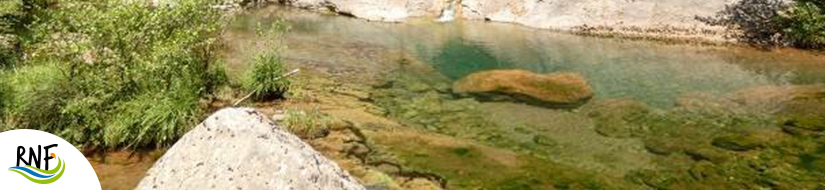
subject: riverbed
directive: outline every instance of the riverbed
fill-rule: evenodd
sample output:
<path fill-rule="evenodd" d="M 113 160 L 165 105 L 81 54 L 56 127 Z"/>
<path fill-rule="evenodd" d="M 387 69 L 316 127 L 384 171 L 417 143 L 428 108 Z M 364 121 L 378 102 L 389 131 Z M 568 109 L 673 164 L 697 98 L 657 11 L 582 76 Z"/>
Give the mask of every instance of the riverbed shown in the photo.
<path fill-rule="evenodd" d="M 226 57 L 230 77 L 240 77 L 256 54 L 276 48 L 289 67 L 304 69 L 291 100 L 278 104 L 261 104 L 263 110 L 314 108 L 351 124 L 346 128 L 364 141 L 354 145 L 370 147 L 365 153 L 352 155 L 334 146 L 344 132 L 333 132 L 328 137 L 309 141 L 369 186 L 389 188 L 405 187 L 415 179 L 428 180 L 438 188 L 463 189 L 736 189 L 772 188 L 809 189 L 823 186 L 822 137 L 816 134 L 822 130 L 823 87 L 819 85 L 825 82 L 825 55 L 814 52 L 782 48 L 768 50 L 736 45 L 716 46 L 580 36 L 501 23 L 459 20 L 444 23 L 425 18 L 399 23 L 372 22 L 344 16 L 273 6 L 252 11 L 233 22 L 225 36 L 228 46 Z M 498 69 L 521 69 L 539 73 L 567 72 L 580 74 L 593 88 L 595 96 L 585 104 L 571 109 L 558 109 L 534 106 L 517 102 L 488 102 L 452 93 L 452 83 L 475 72 Z M 255 34 L 256 28 L 280 21 L 291 27 L 290 33 L 271 39 L 262 39 Z M 389 182 L 375 179 L 375 175 L 388 176 Z M 276 39 L 277 45 L 259 42 Z M 393 169 L 378 163 L 392 163 Z"/>

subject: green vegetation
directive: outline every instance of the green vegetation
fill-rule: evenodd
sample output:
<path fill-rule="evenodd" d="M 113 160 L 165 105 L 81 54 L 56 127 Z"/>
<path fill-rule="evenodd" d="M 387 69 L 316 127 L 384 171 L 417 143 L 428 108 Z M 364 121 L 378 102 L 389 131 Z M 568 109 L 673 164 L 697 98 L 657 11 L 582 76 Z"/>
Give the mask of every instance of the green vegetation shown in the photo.
<path fill-rule="evenodd" d="M 789 41 L 796 46 L 801 47 L 818 49 L 825 48 L 825 1 L 817 0 L 796 0 L 788 11 L 786 16 L 782 17 L 784 23 L 783 31 Z"/>
<path fill-rule="evenodd" d="M 758 45 L 789 45 L 802 48 L 820 49 L 825 47 L 825 3 L 820 0 L 795 0 L 789 3 L 781 0 L 742 0 L 728 7 L 719 13 L 716 17 L 708 18 L 698 18 L 699 20 L 704 21 L 712 25 L 724 26 L 730 29 L 742 31 L 734 37 L 742 41 Z"/>
<path fill-rule="evenodd" d="M 205 105 L 199 102 L 202 97 L 227 81 L 220 66 L 215 63 L 215 51 L 219 44 L 217 36 L 225 23 L 222 13 L 203 1 L 183 0 L 173 6 L 149 7 L 143 3 L 128 3 L 118 0 L 86 1 L 81 0 L 61 1 L 25 1 L 25 5 L 5 0 L 0 7 L 2 17 L 3 35 L 19 40 L 11 54 L 2 51 L 5 69 L 0 69 L 0 80 L 4 81 L 0 90 L 0 114 L 2 130 L 26 128 L 52 132 L 76 144 L 110 147 L 140 147 L 169 145 L 198 121 L 204 112 Z M 26 59 L 19 58 L 26 54 Z"/>
<path fill-rule="evenodd" d="M 252 93 L 252 96 L 257 100 L 269 100 L 282 97 L 287 90 L 290 84 L 285 75 L 287 73 L 285 66 L 277 55 L 273 54 L 259 55 L 252 64 L 252 67 L 248 74 L 246 74 L 247 77 L 243 84 L 244 89 Z"/>
<path fill-rule="evenodd" d="M 417 128 L 420 133 L 437 133 L 447 136 L 402 134 L 390 135 L 379 134 L 369 139 L 409 170 L 435 174 L 447 180 L 447 187 L 453 189 L 620 189 L 624 187 L 679 190 L 696 189 L 810 189 L 825 188 L 822 184 L 825 176 L 825 138 L 821 135 L 825 128 L 825 98 L 821 93 L 820 87 L 794 87 L 795 96 L 786 98 L 789 102 L 739 102 L 739 98 L 752 98 L 759 100 L 761 93 L 730 99 L 707 95 L 683 95 L 674 107 L 657 108 L 629 99 L 597 99 L 578 109 L 557 112 L 558 116 L 549 124 L 534 126 L 519 123 L 515 120 L 503 120 L 513 115 L 492 115 L 482 110 L 500 107 L 450 95 L 443 85 L 443 76 L 431 75 L 403 67 L 371 91 L 370 99 L 386 110 L 387 116 L 396 119 L 405 125 Z M 610 139 L 638 140 L 646 151 L 644 156 L 620 152 L 603 152 L 604 157 L 591 160 L 587 154 L 573 155 L 564 147 L 572 145 L 544 129 L 560 127 L 571 124 L 582 130 L 591 130 Z M 557 158 L 574 158 L 589 165 L 606 167 L 583 168 L 579 165 L 573 166 Z M 638 167 L 636 162 L 615 162 L 635 158 L 643 159 L 644 167 Z M 598 143 L 597 139 L 586 136 L 574 136 L 590 143 Z M 508 158 L 507 153 L 516 156 L 516 163 L 498 162 Z M 779 111 L 767 107 L 776 103 Z M 613 167 L 621 164 L 630 165 L 625 168 Z M 488 171 L 502 171 L 493 175 Z M 586 133 L 573 133 L 568 135 L 582 135 Z M 585 127 L 592 122 L 593 128 Z M 595 169 L 599 174 L 590 173 Z"/>
<path fill-rule="evenodd" d="M 327 114 L 322 113 L 317 107 L 309 110 L 287 110 L 287 115 L 284 120 L 284 125 L 287 129 L 289 131 L 298 136 L 306 139 L 310 139 L 319 138 L 325 136 L 329 132 L 330 126 L 332 122 L 331 118 Z"/>
<path fill-rule="evenodd" d="M 510 189 L 517 190 L 564 189 L 585 189 L 596 190 L 609 189 L 613 190 L 628 189 L 641 189 L 641 185 L 633 184 L 618 177 L 604 175 L 526 154 L 480 145 L 476 145 L 471 141 L 448 137 L 417 132 L 410 130 L 401 130 L 392 132 L 368 134 L 377 149 L 392 155 L 387 157 L 397 159 L 404 167 L 404 171 L 415 171 L 434 174 L 446 179 L 446 189 Z"/>
<path fill-rule="evenodd" d="M 21 22 L 20 17 L 23 13 L 23 2 L 18 0 L 8 0 L 0 2 L 0 67 L 7 65 L 16 60 L 19 55 L 14 50 L 17 44 L 15 34 Z"/>
<path fill-rule="evenodd" d="M 271 100 L 277 98 L 282 98 L 289 88 L 291 82 L 286 78 L 287 71 L 283 62 L 277 54 L 279 50 L 278 41 L 282 34 L 291 29 L 283 21 L 279 20 L 269 24 L 265 27 L 259 22 L 256 28 L 256 37 L 261 38 L 253 45 L 264 49 L 257 53 L 251 65 L 253 67 L 246 73 L 241 86 L 252 95 L 253 99 L 258 100 Z"/>

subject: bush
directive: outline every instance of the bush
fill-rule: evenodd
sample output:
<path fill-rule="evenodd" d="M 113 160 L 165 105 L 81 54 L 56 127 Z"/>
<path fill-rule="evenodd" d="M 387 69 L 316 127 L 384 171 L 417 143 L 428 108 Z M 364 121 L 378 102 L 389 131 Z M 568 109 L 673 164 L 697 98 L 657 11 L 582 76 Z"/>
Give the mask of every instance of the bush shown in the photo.
<path fill-rule="evenodd" d="M 789 45 L 802 48 L 820 48 L 825 47 L 825 2 L 818 0 L 797 0 L 789 4 L 782 0 L 743 0 L 728 6 L 714 17 L 699 17 L 698 19 L 711 25 L 722 26 L 732 30 L 741 32 L 731 37 L 747 43 L 764 46 Z"/>
<path fill-rule="evenodd" d="M 823 5 L 825 1 L 805 0 L 798 0 L 797 2 L 793 3 L 791 8 L 787 11 L 787 15 L 782 17 L 783 23 L 783 31 L 788 41 L 798 47 L 807 48 L 825 48 L 825 5 Z"/>
<path fill-rule="evenodd" d="M 7 0 L 3 1 L 0 1 L 0 69 L 2 69 L 2 66 L 8 65 L 15 61 L 17 56 L 15 50 L 14 52 L 14 47 L 16 44 L 15 36 L 13 35 L 15 26 L 19 23 L 17 18 L 22 14 L 22 1 L 16 0 Z"/>
<path fill-rule="evenodd" d="M 788 6 L 781 0 L 742 0 L 734 4 L 726 6 L 724 10 L 720 12 L 714 17 L 700 17 L 696 19 L 715 26 L 723 26 L 730 30 L 742 32 L 729 37 L 738 39 L 744 42 L 759 45 L 777 45 L 783 42 L 781 38 L 782 27 L 778 21 L 779 11 L 783 10 Z"/>
<path fill-rule="evenodd" d="M 20 48 L 31 58 L 16 64 L 23 69 L 8 72 L 2 81 L 10 81 L 8 99 L 4 98 L 6 108 L 4 122 L 7 128 L 30 128 L 52 132 L 74 143 L 110 147 L 125 147 L 162 146 L 172 143 L 199 120 L 205 107 L 199 103 L 200 98 L 209 93 L 218 85 L 225 83 L 226 78 L 220 67 L 216 67 L 214 51 L 218 44 L 216 36 L 225 23 L 220 12 L 204 2 L 196 0 L 182 0 L 169 7 L 147 7 L 141 3 L 127 3 L 121 0 L 88 1 L 84 0 L 66 0 L 41 12 L 32 23 L 25 25 L 28 33 Z"/>
<path fill-rule="evenodd" d="M 288 90 L 290 83 L 284 75 L 286 72 L 286 68 L 279 58 L 273 54 L 266 55 L 262 55 L 257 57 L 253 63 L 252 68 L 246 76 L 248 77 L 243 84 L 244 88 L 251 93 L 253 98 L 256 100 L 270 100 L 283 97 L 284 93 Z"/>

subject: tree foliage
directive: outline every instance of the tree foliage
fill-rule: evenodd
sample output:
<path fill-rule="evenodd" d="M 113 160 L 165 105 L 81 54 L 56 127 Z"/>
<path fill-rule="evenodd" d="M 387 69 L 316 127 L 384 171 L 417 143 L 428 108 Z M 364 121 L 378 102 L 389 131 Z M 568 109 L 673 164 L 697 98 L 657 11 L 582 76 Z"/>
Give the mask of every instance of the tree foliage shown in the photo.
<path fill-rule="evenodd" d="M 793 4 L 793 5 L 781 19 L 783 24 L 783 32 L 790 43 L 800 47 L 818 49 L 825 48 L 825 1 L 817 0 L 799 0 Z"/>
<path fill-rule="evenodd" d="M 782 0 L 742 0 L 728 6 L 714 17 L 698 17 L 697 19 L 712 25 L 723 26 L 733 31 L 740 31 L 730 36 L 743 42 L 762 46 L 788 45 L 803 48 L 825 48 L 825 1 L 817 0 L 798 0 L 788 3 Z"/>

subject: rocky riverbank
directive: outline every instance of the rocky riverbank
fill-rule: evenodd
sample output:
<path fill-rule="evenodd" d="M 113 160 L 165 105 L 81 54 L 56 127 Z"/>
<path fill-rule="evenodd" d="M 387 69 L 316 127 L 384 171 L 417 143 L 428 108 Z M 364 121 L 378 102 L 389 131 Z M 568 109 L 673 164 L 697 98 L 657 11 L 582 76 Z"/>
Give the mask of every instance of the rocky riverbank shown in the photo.
<path fill-rule="evenodd" d="M 446 17 L 460 19 L 514 23 L 535 28 L 556 30 L 588 35 L 629 37 L 634 38 L 663 39 L 685 41 L 699 41 L 717 43 L 729 41 L 723 37 L 728 33 L 724 28 L 711 26 L 695 18 L 712 16 L 737 0 L 583 0 L 576 1 L 564 0 L 383 0 L 379 1 L 369 0 L 288 0 L 280 2 L 296 7 L 326 11 L 373 21 L 396 22 L 404 22 L 409 19 L 422 17 L 442 20 Z"/>
<path fill-rule="evenodd" d="M 136 189 L 140 190 L 159 189 L 313 189 L 338 190 L 365 190 L 360 184 L 345 171 L 313 149 L 296 136 L 285 131 L 269 118 L 251 109 L 228 108 L 217 112 L 189 132 L 164 154 L 148 172 Z"/>
<path fill-rule="evenodd" d="M 800 134 L 810 134 L 810 129 L 819 129 L 818 114 L 803 116 L 787 113 L 788 127 L 746 103 L 758 100 L 727 100 L 729 90 L 772 85 L 774 80 L 762 70 L 777 71 L 776 62 L 788 63 L 794 61 L 771 61 L 769 69 L 753 69 L 752 61 L 731 56 L 753 57 L 741 52 L 714 53 L 718 47 L 686 48 L 681 45 L 646 44 L 642 42 L 590 38 L 554 33 L 563 37 L 532 35 L 518 41 L 520 28 L 482 28 L 493 24 L 454 23 L 466 24 L 429 33 L 424 27 L 416 28 L 413 24 L 389 24 L 285 10 L 258 13 L 260 19 L 244 21 L 251 24 L 277 17 L 272 13 L 283 14 L 294 24 L 294 32 L 283 40 L 290 47 L 282 54 L 289 67 L 303 70 L 293 78 L 296 85 L 284 101 L 251 104 L 267 115 L 275 115 L 288 123 L 294 115 L 318 117 L 301 121 L 318 124 L 323 131 L 306 136 L 303 140 L 347 171 L 368 189 L 673 189 L 721 189 L 764 188 L 813 189 L 819 182 L 815 178 L 823 156 L 815 150 L 820 138 L 794 137 L 782 129 Z M 511 102 L 491 102 L 455 93 L 451 83 L 482 70 L 524 68 L 536 73 L 577 72 L 592 87 L 593 97 L 577 109 L 556 109 Z M 247 25 L 226 34 L 230 42 L 229 63 L 241 65 L 249 49 L 253 29 Z M 769 86 L 740 94 L 776 94 Z M 778 144 L 765 143 L 764 139 L 779 139 Z M 532 50 L 543 56 L 527 57 Z M 792 87 L 802 94 L 808 88 Z M 737 176 L 729 181 L 724 176 L 729 174 Z M 791 156 L 776 156 L 778 150 Z M 809 167 L 811 171 L 799 168 L 797 164 Z M 793 176 L 785 178 L 780 175 L 787 173 Z M 448 29 L 460 31 L 447 34 Z M 679 57 L 662 58 L 674 54 Z M 447 35 L 461 33 L 459 37 Z"/>

